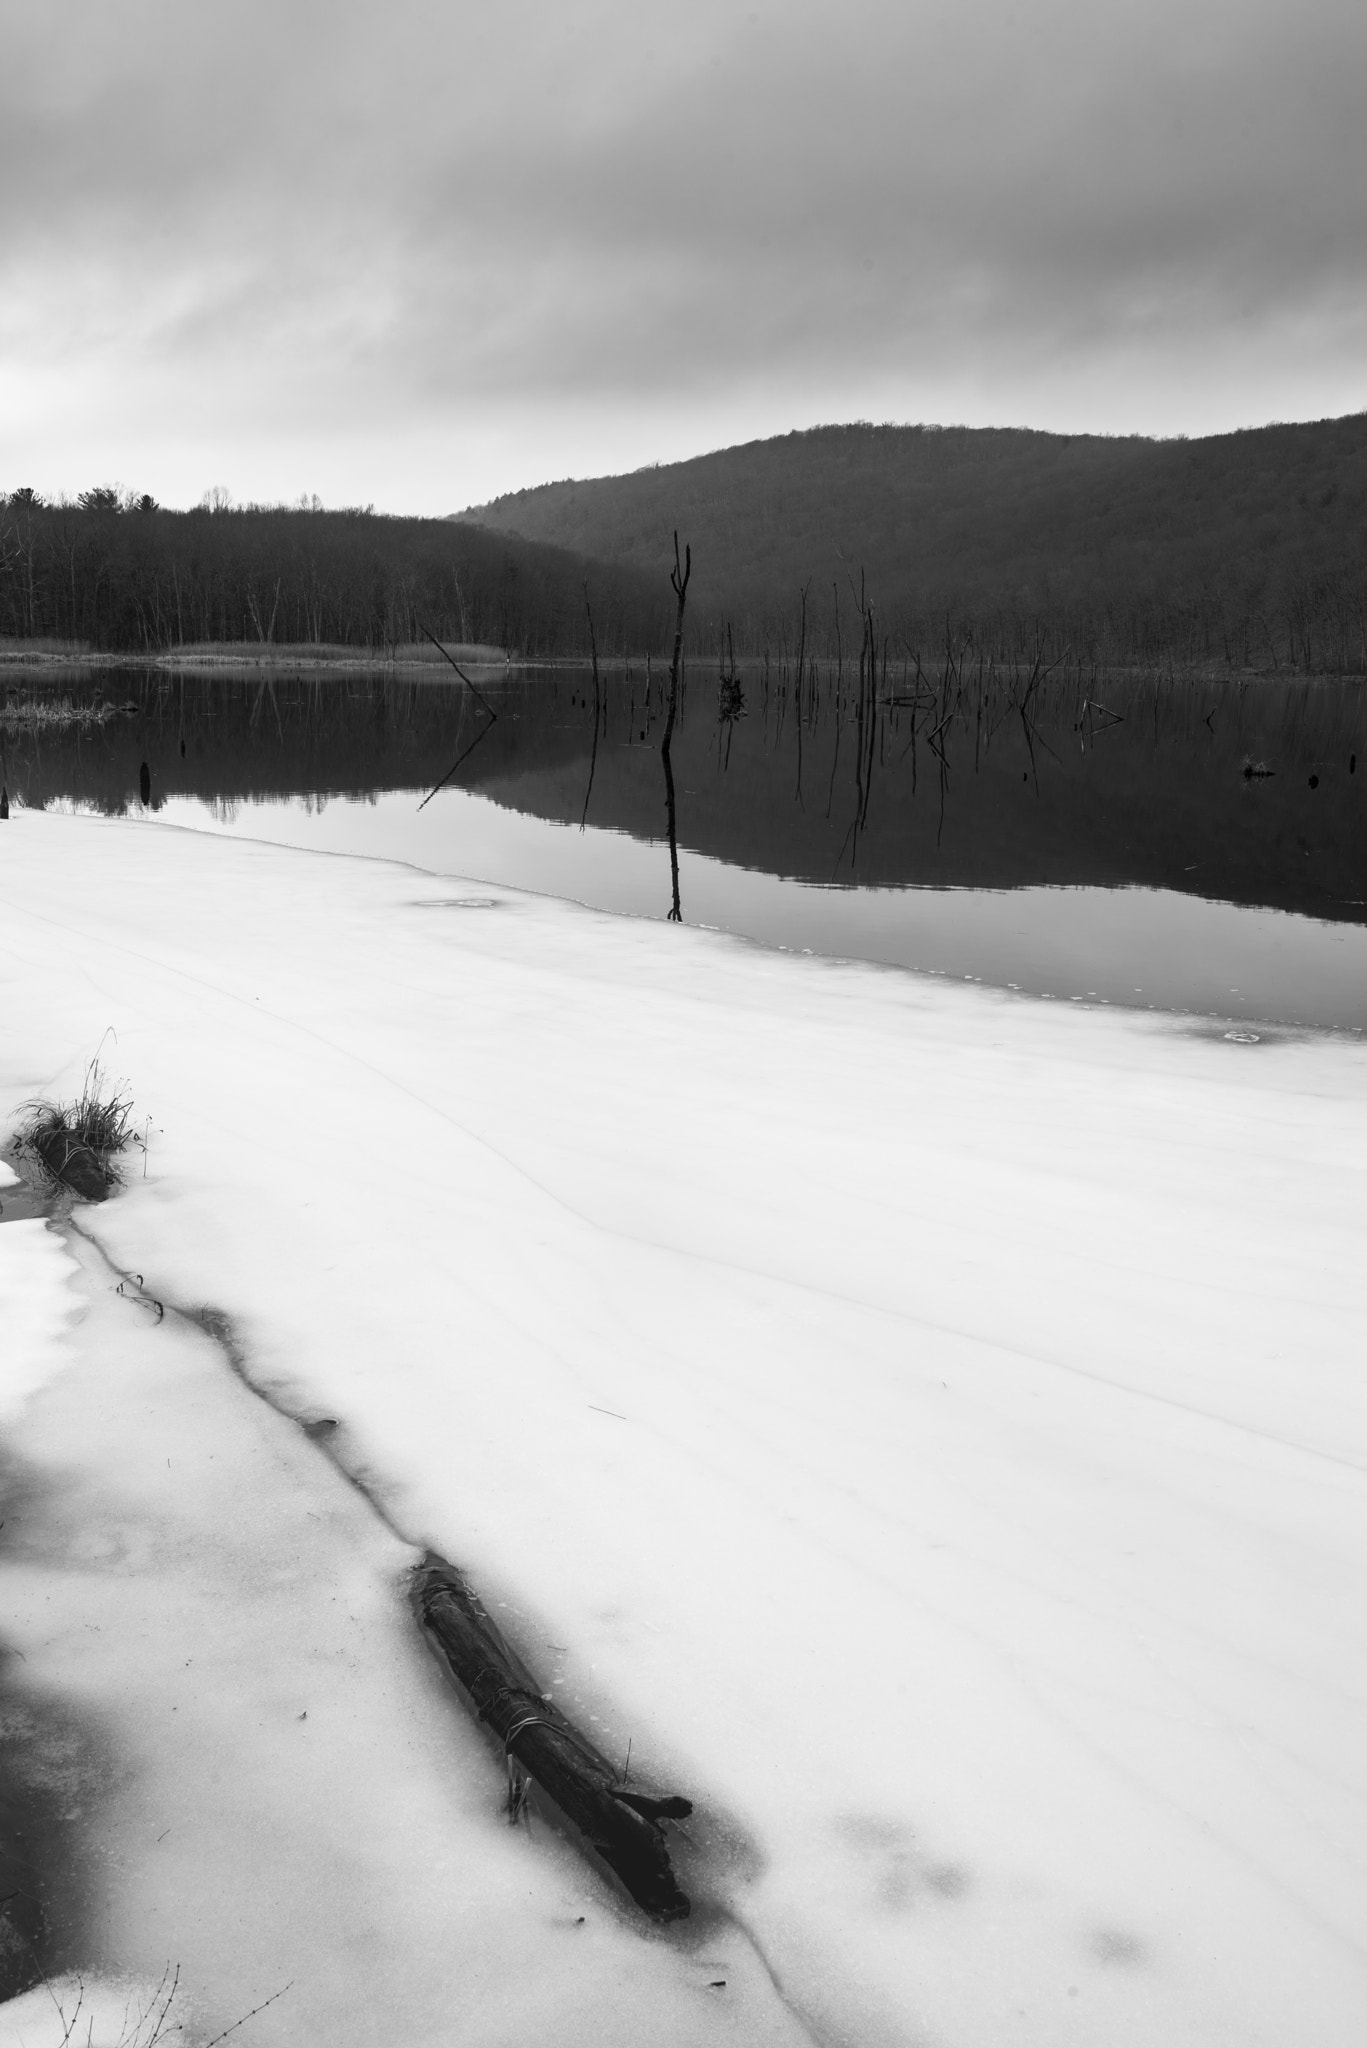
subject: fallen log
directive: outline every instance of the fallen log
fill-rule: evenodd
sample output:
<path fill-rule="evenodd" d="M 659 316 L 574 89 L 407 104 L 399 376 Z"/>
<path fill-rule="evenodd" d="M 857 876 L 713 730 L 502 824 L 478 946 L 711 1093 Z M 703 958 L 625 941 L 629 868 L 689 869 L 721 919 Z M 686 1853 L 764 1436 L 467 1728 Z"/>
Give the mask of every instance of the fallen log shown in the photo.
<path fill-rule="evenodd" d="M 691 1814 L 691 1801 L 675 1796 L 661 1798 L 625 1789 L 613 1767 L 537 1687 L 459 1571 L 431 1551 L 413 1574 L 413 1599 L 422 1624 L 478 1716 L 492 1730 L 507 1754 L 534 1781 L 616 1876 L 639 1906 L 656 1921 L 664 1923 L 687 1917 L 691 1906 L 673 1873 L 662 1823 Z"/>

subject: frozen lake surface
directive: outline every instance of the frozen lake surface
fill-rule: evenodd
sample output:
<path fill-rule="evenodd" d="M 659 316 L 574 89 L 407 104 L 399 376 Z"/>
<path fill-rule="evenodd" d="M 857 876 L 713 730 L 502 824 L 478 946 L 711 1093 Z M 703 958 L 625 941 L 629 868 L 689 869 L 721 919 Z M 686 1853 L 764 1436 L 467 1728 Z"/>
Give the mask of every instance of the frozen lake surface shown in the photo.
<path fill-rule="evenodd" d="M 1251 1045 L 1189 1019 L 1079 1007 L 777 951 L 404 868 L 111 819 L 19 811 L 1 828 L 0 1107 L 73 1088 L 102 1041 L 151 1143 L 120 1198 L 79 1218 L 93 1245 L 0 1221 L 4 1467 L 5 1725 L 71 1734 L 47 1759 L 86 1893 L 63 1960 L 149 1985 L 178 1961 L 194 2040 L 290 1987 L 250 2028 L 259 2046 L 426 2044 L 825 2048 L 1144 2048 L 1357 2047 L 1367 1991 L 1364 1303 L 1358 1276 L 1367 1206 L 1367 1048 L 1346 1036 L 1272 1034 Z M 555 1835 L 507 1828 L 503 1764 L 446 1705 L 409 1629 L 402 1576 L 429 1543 L 465 1566 L 553 1693 L 639 1781 L 691 1795 L 693 1921 L 653 1936 Z M 205 1337 L 205 1308 L 231 1320 L 245 1384 Z M 329 1431 L 327 1452 L 250 1393 Z"/>
<path fill-rule="evenodd" d="M 683 918 L 773 945 L 918 969 L 1068 1000 L 1186 1011 L 1224 1020 L 1358 1031 L 1367 1025 L 1367 750 L 1360 684 L 1271 678 L 1251 683 L 1055 677 L 1024 696 L 1020 679 L 887 677 L 873 707 L 824 662 L 805 682 L 800 717 L 791 673 L 746 671 L 740 698 L 722 699 L 715 673 L 692 670 L 673 750 Z M 638 669 L 605 677 L 597 699 L 586 671 L 479 674 L 497 721 L 490 725 L 460 684 L 383 674 L 83 673 L 60 684 L 81 700 L 129 698 L 137 715 L 78 733 L 8 730 L 6 770 L 12 793 L 33 805 L 66 798 L 112 812 L 141 807 L 144 762 L 150 808 L 175 823 L 322 850 L 371 854 L 639 915 L 665 916 L 671 902 L 661 755 L 661 675 Z M 422 811 L 421 798 L 459 761 L 455 774 Z"/>

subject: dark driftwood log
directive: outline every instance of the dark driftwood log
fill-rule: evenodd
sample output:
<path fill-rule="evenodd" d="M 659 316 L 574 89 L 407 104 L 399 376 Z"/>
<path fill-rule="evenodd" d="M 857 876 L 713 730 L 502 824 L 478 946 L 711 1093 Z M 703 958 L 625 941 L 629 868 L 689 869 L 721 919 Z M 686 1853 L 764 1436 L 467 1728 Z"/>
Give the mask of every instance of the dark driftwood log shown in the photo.
<path fill-rule="evenodd" d="M 432 1552 L 414 1574 L 414 1598 L 421 1620 L 481 1720 L 618 1877 L 635 1901 L 653 1918 L 663 1923 L 688 1916 L 690 1906 L 672 1871 L 661 1821 L 687 1817 L 692 1803 L 680 1797 L 657 1798 L 623 1789 L 612 1766 L 537 1688 L 459 1571 Z"/>
<path fill-rule="evenodd" d="M 67 1129 L 58 1127 L 42 1135 L 36 1142 L 36 1149 L 52 1175 L 84 1199 L 101 1202 L 109 1195 L 109 1179 L 95 1152 Z"/>

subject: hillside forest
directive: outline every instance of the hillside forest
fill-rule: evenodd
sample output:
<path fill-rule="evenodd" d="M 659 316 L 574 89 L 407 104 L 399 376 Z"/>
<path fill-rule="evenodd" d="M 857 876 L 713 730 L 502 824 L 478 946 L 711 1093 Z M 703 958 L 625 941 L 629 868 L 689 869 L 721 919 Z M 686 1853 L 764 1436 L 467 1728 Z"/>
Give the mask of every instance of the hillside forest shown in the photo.
<path fill-rule="evenodd" d="M 1107 666 L 1188 665 L 1360 673 L 1367 669 L 1367 414 L 1301 425 L 1277 425 L 1197 440 L 1067 436 L 1020 430 L 855 425 L 822 427 L 620 477 L 562 482 L 510 495 L 460 516 L 497 531 L 555 543 L 664 578 L 677 528 L 694 547 L 694 641 L 715 644 L 729 621 L 738 649 L 793 648 L 800 630 L 800 589 L 808 584 L 809 629 L 822 656 L 859 647 L 861 610 L 873 609 L 877 635 L 895 654 L 943 652 L 945 642 L 1027 664 L 1040 649 Z"/>

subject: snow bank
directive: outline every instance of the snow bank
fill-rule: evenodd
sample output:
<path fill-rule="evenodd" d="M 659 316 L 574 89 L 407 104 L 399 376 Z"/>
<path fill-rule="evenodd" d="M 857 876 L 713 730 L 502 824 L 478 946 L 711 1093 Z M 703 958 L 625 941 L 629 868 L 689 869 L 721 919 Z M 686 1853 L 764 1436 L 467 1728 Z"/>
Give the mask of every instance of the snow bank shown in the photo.
<path fill-rule="evenodd" d="M 406 1533 L 462 1561 L 610 1753 L 696 1797 L 730 1830 L 707 1866 L 790 1995 L 829 2041 L 1072 2044 L 1356 2043 L 1367 1993 L 1363 1562 L 1367 1544 L 1360 1259 L 1367 1180 L 1367 1054 L 1335 1040 L 1229 1042 L 1158 1019 L 1076 1010 L 793 956 L 499 891 L 491 906 L 452 914 L 467 890 L 407 870 L 113 822 L 20 815 L 5 844 L 2 1018 L 24 1058 L 66 1088 L 107 1026 L 152 1134 L 148 1173 L 86 1224 L 160 1295 L 237 1318 L 257 1381 L 298 1411 L 341 1419 L 337 1441 Z"/>
<path fill-rule="evenodd" d="M 74 1268 L 60 1240 L 39 1220 L 19 1219 L 0 1224 L 0 1403 L 0 1424 L 8 1424 L 20 1411 L 30 1395 L 63 1367 L 66 1355 L 61 1341 L 76 1306 L 67 1284 Z"/>

